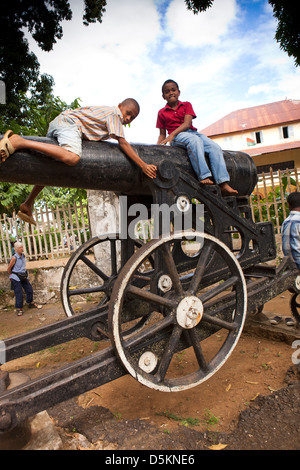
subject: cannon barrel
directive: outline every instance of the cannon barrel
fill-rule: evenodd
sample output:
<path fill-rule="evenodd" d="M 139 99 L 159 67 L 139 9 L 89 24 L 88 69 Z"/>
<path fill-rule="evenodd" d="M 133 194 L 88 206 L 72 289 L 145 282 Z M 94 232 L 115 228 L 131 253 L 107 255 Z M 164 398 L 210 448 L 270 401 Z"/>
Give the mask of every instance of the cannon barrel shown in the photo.
<path fill-rule="evenodd" d="M 97 142 L 83 141 L 83 153 L 79 163 L 72 168 L 41 153 L 31 150 L 21 150 L 14 153 L 4 164 L 0 165 L 0 182 L 35 184 L 47 186 L 70 187 L 112 191 L 127 194 L 150 194 L 149 179 L 142 172 L 120 149 L 119 144 L 108 142 Z M 223 151 L 227 168 L 230 175 L 230 183 L 233 188 L 237 189 L 240 195 L 250 195 L 254 188 L 257 181 L 256 167 L 252 159 L 246 154 L 241 152 Z M 162 163 L 166 161 L 171 162 L 179 172 L 184 171 L 195 176 L 194 172 L 184 149 L 158 145 L 131 144 L 143 161 L 149 164 L 154 164 L 158 166 L 158 178 L 162 177 L 160 170 Z M 55 140 L 44 137 L 25 137 L 29 139 L 47 143 L 58 144 Z"/>

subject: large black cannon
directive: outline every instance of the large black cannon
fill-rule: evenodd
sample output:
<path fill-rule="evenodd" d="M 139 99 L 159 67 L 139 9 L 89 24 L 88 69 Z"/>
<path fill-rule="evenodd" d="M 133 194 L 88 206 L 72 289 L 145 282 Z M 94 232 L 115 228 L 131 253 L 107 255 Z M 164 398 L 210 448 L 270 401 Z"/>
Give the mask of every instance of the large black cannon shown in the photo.
<path fill-rule="evenodd" d="M 234 349 L 242 332 L 247 313 L 253 312 L 266 302 L 294 285 L 297 273 L 294 263 L 286 257 L 277 268 L 265 263 L 276 258 L 276 247 L 272 223 L 254 223 L 248 198 L 257 182 L 256 167 L 248 155 L 238 152 L 224 152 L 225 161 L 231 178 L 230 183 L 239 193 L 238 197 L 222 197 L 219 186 L 202 187 L 196 179 L 184 150 L 161 146 L 133 145 L 142 160 L 158 165 L 158 176 L 154 181 L 146 177 L 120 150 L 116 144 L 84 142 L 82 159 L 76 167 L 69 167 L 33 152 L 17 152 L 0 167 L 0 181 L 92 189 L 111 190 L 126 198 L 126 217 L 135 204 L 146 206 L 149 219 L 153 214 L 157 237 L 144 244 L 125 233 L 105 234 L 93 238 L 81 246 L 70 258 L 62 276 L 61 293 L 66 319 L 43 328 L 3 340 L 0 344 L 0 362 L 7 362 L 34 352 L 81 337 L 104 342 L 104 349 L 56 371 L 0 394 L 0 432 L 6 432 L 27 417 L 128 373 L 146 386 L 162 391 L 181 391 L 197 385 L 212 376 L 226 361 Z M 77 314 L 74 305 L 74 298 L 84 295 L 99 295 L 97 305 Z M 189 368 L 178 369 L 174 363 L 175 355 L 184 350 L 189 358 Z M 94 276 L 93 285 L 85 284 L 88 277 L 80 275 L 82 267 Z M 103 252 L 109 259 L 109 266 L 102 266 Z M 167 221 L 165 208 L 172 208 Z M 153 207 L 159 207 L 158 211 L 151 212 Z"/>

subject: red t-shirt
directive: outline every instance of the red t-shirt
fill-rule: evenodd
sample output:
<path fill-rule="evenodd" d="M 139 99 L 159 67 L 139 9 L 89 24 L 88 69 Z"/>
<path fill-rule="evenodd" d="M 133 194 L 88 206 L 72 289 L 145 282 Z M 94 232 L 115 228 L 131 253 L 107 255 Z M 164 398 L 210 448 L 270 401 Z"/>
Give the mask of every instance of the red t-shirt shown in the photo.
<path fill-rule="evenodd" d="M 156 127 L 160 129 L 166 129 L 169 134 L 179 127 L 184 121 L 184 118 L 186 114 L 193 116 L 193 120 L 196 116 L 192 106 L 190 102 L 183 102 L 179 101 L 178 107 L 174 110 L 168 104 L 158 112 L 157 122 Z M 191 125 L 190 129 L 197 130 L 196 128 Z"/>

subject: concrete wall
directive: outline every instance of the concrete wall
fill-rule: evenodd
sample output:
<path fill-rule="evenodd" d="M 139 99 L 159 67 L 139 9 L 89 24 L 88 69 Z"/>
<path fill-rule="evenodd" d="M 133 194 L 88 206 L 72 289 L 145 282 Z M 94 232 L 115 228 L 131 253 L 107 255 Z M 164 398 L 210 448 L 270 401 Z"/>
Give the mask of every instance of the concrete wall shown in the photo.
<path fill-rule="evenodd" d="M 45 260 L 25 263 L 29 274 L 29 280 L 33 286 L 34 294 L 34 299 L 36 302 L 41 304 L 58 302 L 60 299 L 60 284 L 63 271 L 68 259 L 68 257 L 56 260 Z M 0 306 L 14 306 L 14 293 L 11 289 L 11 285 L 7 270 L 7 265 L 2 264 L 0 267 Z"/>

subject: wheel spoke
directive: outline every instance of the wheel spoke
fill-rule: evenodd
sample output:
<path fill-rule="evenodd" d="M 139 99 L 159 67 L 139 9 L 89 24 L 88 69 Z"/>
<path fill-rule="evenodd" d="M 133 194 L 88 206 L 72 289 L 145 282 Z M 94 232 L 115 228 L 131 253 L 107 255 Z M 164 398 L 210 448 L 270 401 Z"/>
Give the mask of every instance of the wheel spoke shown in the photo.
<path fill-rule="evenodd" d="M 96 274 L 101 277 L 104 281 L 108 279 L 108 276 L 102 271 L 91 261 L 84 255 L 82 254 L 80 257 L 81 260 Z"/>
<path fill-rule="evenodd" d="M 194 294 L 195 294 L 202 279 L 207 262 L 212 251 L 213 246 L 212 242 L 208 240 L 209 241 L 206 240 L 202 251 L 198 260 L 194 275 L 192 279 L 190 284 L 189 291 Z"/>
<path fill-rule="evenodd" d="M 182 329 L 182 328 L 176 325 L 174 327 L 167 346 L 165 349 L 161 359 L 157 374 L 156 373 L 156 378 L 158 382 L 160 382 L 164 380 L 166 374 L 178 343 L 183 330 Z"/>
<path fill-rule="evenodd" d="M 124 348 L 128 349 L 132 348 L 149 339 L 153 336 L 159 333 L 164 329 L 168 327 L 172 324 L 174 320 L 171 316 L 168 316 L 157 322 L 153 325 L 149 327 L 135 335 L 125 341 L 124 342 Z"/>
<path fill-rule="evenodd" d="M 165 307 L 174 308 L 176 305 L 176 303 L 168 298 L 162 297 L 149 291 L 145 290 L 142 289 L 132 285 L 128 285 L 126 292 L 132 294 L 149 302 L 152 302 Z"/>
<path fill-rule="evenodd" d="M 111 263 L 112 275 L 116 275 L 117 273 L 117 257 L 116 244 L 116 240 L 112 239 L 110 239 L 111 251 Z"/>
<path fill-rule="evenodd" d="M 179 275 L 172 255 L 170 250 L 170 246 L 168 245 L 169 246 L 164 245 L 162 248 L 162 254 L 167 267 L 174 287 L 175 291 L 178 295 L 182 295 L 184 291 L 180 281 Z"/>
<path fill-rule="evenodd" d="M 218 295 L 236 284 L 238 280 L 238 276 L 233 276 L 221 283 L 215 287 L 204 293 L 199 297 L 203 304 L 213 298 L 213 297 Z"/>
<path fill-rule="evenodd" d="M 105 290 L 104 286 L 98 286 L 96 287 L 87 288 L 75 289 L 69 288 L 68 291 L 68 296 L 71 296 L 85 294 L 89 294 L 97 292 L 102 292 Z"/>
<path fill-rule="evenodd" d="M 201 370 L 206 371 L 208 370 L 208 366 L 204 357 L 202 349 L 198 338 L 194 327 L 193 329 L 186 330 L 187 334 L 189 337 L 191 341 L 199 366 Z"/>
<path fill-rule="evenodd" d="M 216 326 L 221 327 L 219 328 L 224 328 L 228 330 L 233 331 L 238 327 L 238 324 L 235 322 L 228 322 L 226 321 L 213 316 L 211 316 L 204 314 L 201 321 L 204 321 Z"/>

